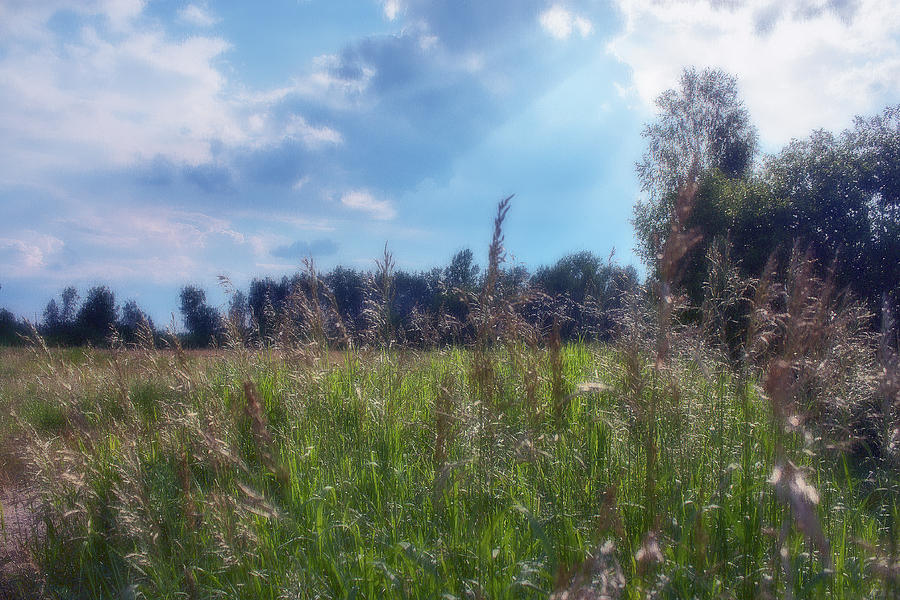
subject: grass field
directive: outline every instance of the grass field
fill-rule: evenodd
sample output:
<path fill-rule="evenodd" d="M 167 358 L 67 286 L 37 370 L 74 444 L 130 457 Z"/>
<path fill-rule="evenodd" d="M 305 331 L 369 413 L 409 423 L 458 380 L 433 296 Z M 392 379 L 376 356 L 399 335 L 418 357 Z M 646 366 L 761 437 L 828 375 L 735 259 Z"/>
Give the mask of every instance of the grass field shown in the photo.
<path fill-rule="evenodd" d="M 27 592 L 62 598 L 493 598 L 735 598 L 878 598 L 896 594 L 896 559 L 890 556 L 900 505 L 896 472 L 842 450 L 809 427 L 782 428 L 759 376 L 740 375 L 709 353 L 676 351 L 662 370 L 647 352 L 624 344 L 530 347 L 513 343 L 488 348 L 425 351 L 269 352 L 234 350 L 198 355 L 170 351 L 2 350 L 0 405 L 8 475 L 27 481 L 42 499 L 41 532 L 27 542 L 39 574 L 19 582 Z"/>

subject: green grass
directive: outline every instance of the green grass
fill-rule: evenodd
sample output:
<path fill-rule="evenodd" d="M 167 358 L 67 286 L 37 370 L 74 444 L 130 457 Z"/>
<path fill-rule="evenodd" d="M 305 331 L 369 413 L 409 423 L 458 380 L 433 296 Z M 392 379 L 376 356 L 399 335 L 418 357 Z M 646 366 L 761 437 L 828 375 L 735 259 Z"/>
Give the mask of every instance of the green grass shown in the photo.
<path fill-rule="evenodd" d="M 612 541 L 627 584 L 623 597 L 642 598 L 652 591 L 666 598 L 754 598 L 767 588 L 782 596 L 785 583 L 776 549 L 784 512 L 769 482 L 779 437 L 821 495 L 818 513 L 830 542 L 834 573 L 823 575 L 821 559 L 796 530 L 789 539 L 795 598 L 883 597 L 883 582 L 869 571 L 870 547 L 887 542 L 889 521 L 900 517 L 898 482 L 886 472 L 858 468 L 817 442 L 773 433 L 769 405 L 753 382 L 744 382 L 710 362 L 707 376 L 690 361 L 675 362 L 671 376 L 659 376 L 647 360 L 639 366 L 645 385 L 637 398 L 629 383 L 626 356 L 614 348 L 576 344 L 563 348 L 562 369 L 566 392 L 585 380 L 605 383 L 604 391 L 554 398 L 549 352 L 500 348 L 489 355 L 493 376 L 474 382 L 473 351 L 344 353 L 312 365 L 280 355 L 221 354 L 181 363 L 169 354 L 79 354 L 75 364 L 60 356 L 48 367 L 43 386 L 22 385 L 33 373 L 24 367 L 0 383 L 0 394 L 17 419 L 3 426 L 29 432 L 25 453 L 33 482 L 48 507 L 48 535 L 31 542 L 49 595 L 62 598 L 546 598 L 567 573 L 606 540 Z M 657 532 L 664 563 L 644 569 L 635 558 L 649 527 Z M 248 378 L 257 386 L 265 421 L 255 420 L 241 386 Z M 647 497 L 647 451 L 656 452 L 651 499 Z M 529 359 L 539 366 L 532 380 L 521 364 Z M 647 407 L 655 403 L 655 428 L 648 427 Z M 538 389 L 534 403 L 526 401 L 529 385 Z M 435 463 L 436 439 L 447 450 Z"/>

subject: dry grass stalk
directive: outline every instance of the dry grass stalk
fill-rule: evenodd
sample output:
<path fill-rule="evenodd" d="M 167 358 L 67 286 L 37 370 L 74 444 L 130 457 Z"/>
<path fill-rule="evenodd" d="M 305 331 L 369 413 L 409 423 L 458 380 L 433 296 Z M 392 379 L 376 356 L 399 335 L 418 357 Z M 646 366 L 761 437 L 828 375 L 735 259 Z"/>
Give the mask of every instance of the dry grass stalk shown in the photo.
<path fill-rule="evenodd" d="M 763 379 L 763 387 L 774 415 L 775 463 L 769 483 L 773 485 L 776 497 L 787 509 L 779 536 L 779 555 L 785 579 L 785 595 L 790 598 L 793 592 L 793 567 L 787 544 L 793 524 L 809 543 L 819 550 L 820 560 L 826 573 L 831 569 L 831 546 L 817 515 L 818 492 L 807 480 L 801 470 L 788 458 L 784 435 L 799 431 L 809 439 L 829 430 L 829 423 L 838 419 L 830 417 L 837 409 L 832 399 L 824 397 L 823 391 L 834 393 L 844 372 L 839 367 L 841 354 L 859 346 L 858 325 L 864 318 L 863 314 L 844 301 L 835 291 L 832 268 L 824 281 L 814 276 L 814 262 L 808 253 L 801 253 L 795 246 L 788 270 L 788 280 L 783 288 L 774 283 L 771 266 L 757 285 L 748 336 L 746 355 L 752 361 L 769 356 Z M 839 435 L 845 435 L 845 429 L 839 429 Z"/>
<path fill-rule="evenodd" d="M 394 280 L 396 263 L 386 243 L 385 244 L 382 259 L 376 259 L 376 273 L 369 281 L 369 288 L 364 310 L 364 314 L 369 322 L 369 336 L 374 345 L 379 345 L 384 348 L 390 348 L 395 341 L 393 306 L 395 291 Z"/>
<path fill-rule="evenodd" d="M 252 433 L 261 462 L 284 484 L 289 477 L 287 471 L 277 460 L 273 452 L 275 448 L 274 439 L 269 430 L 263 406 L 259 398 L 255 385 L 249 381 L 244 383 L 245 402 L 245 414 L 250 421 Z"/>
<path fill-rule="evenodd" d="M 562 570 L 557 574 L 555 590 L 550 596 L 550 600 L 615 600 L 624 596 L 626 582 L 623 571 L 615 554 L 615 547 L 612 541 L 607 541 L 593 549 L 581 564 L 568 571 Z"/>
<path fill-rule="evenodd" d="M 675 306 L 674 288 L 681 279 L 683 268 L 683 257 L 703 238 L 698 228 L 687 229 L 687 223 L 693 210 L 698 186 L 696 181 L 698 164 L 695 160 L 687 180 L 679 191 L 670 223 L 670 232 L 657 258 L 658 262 L 659 285 L 658 289 L 659 301 L 659 332 L 657 341 L 656 366 L 658 370 L 662 370 L 668 361 L 669 347 L 669 338 L 672 317 Z"/>
<path fill-rule="evenodd" d="M 788 507 L 793 521 L 802 534 L 820 550 L 822 562 L 827 570 L 831 568 L 830 544 L 816 513 L 819 497 L 817 490 L 807 482 L 801 470 L 789 460 L 780 465 L 776 465 L 768 482 L 773 485 L 777 499 Z M 780 544 L 786 578 L 790 578 L 792 571 L 787 554 L 787 537 L 790 531 L 789 522 L 786 518 L 783 523 Z M 790 584 L 785 593 L 790 594 Z"/>
<path fill-rule="evenodd" d="M 225 347 L 233 351 L 241 350 L 247 346 L 245 323 L 240 322 L 239 315 L 234 312 L 229 311 L 221 321 L 224 327 L 225 343 Z M 230 279 L 224 275 L 219 275 L 218 280 L 226 295 L 230 299 L 234 298 L 236 291 Z"/>
<path fill-rule="evenodd" d="M 448 372 L 439 384 L 434 406 L 435 432 L 435 438 L 433 458 L 433 465 L 436 473 L 442 471 L 446 464 L 449 453 L 449 448 L 452 443 L 455 434 L 454 427 L 454 414 L 455 404 L 452 392 L 454 385 L 453 377 Z"/>
<path fill-rule="evenodd" d="M 512 196 L 508 196 L 499 202 L 494 221 L 492 239 L 488 251 L 488 264 L 486 274 L 476 302 L 470 304 L 469 317 L 474 324 L 476 335 L 476 344 L 480 350 L 485 350 L 496 342 L 503 335 L 499 330 L 499 325 L 503 323 L 499 302 L 499 282 L 501 266 L 506 257 L 504 246 L 503 224 L 509 209 Z"/>
<path fill-rule="evenodd" d="M 554 417 L 557 427 L 563 427 L 569 410 L 571 396 L 568 392 L 565 379 L 562 345 L 558 320 L 554 320 L 554 324 L 548 342 L 550 369 L 550 377 L 551 399 Z"/>
<path fill-rule="evenodd" d="M 894 481 L 900 481 L 900 402 L 900 356 L 897 351 L 898 343 L 896 324 L 894 320 L 889 299 L 886 294 L 882 303 L 882 318 L 879 351 L 879 361 L 882 367 L 879 385 L 879 392 L 882 402 L 881 408 L 883 447 L 883 461 L 888 471 L 894 473 Z M 900 598 L 900 543 L 898 533 L 900 525 L 894 521 L 891 507 L 886 507 L 886 513 L 889 517 L 888 530 L 888 541 L 886 551 L 876 552 L 871 564 L 872 571 L 885 582 L 885 597 L 895 596 Z"/>

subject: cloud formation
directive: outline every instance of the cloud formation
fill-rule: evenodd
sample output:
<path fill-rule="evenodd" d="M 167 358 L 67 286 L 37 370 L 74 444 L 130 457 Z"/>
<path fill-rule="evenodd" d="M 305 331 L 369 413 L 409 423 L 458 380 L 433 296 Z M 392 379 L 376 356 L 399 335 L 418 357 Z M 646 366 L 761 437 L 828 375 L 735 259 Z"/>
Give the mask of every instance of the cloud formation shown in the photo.
<path fill-rule="evenodd" d="M 161 157 L 175 164 L 196 166 L 213 163 L 227 150 L 252 151 L 294 141 L 312 148 L 341 143 L 341 134 L 329 125 L 312 123 L 302 115 L 278 109 L 286 90 L 249 92 L 230 78 L 223 62 L 233 48 L 223 37 L 212 35 L 171 36 L 143 13 L 143 2 L 117 1 L 86 3 L 71 14 L 76 28 L 59 30 L 53 18 L 69 12 L 48 9 L 43 3 L 23 3 L 1 12 L 20 28 L 2 27 L 5 37 L 0 45 L 0 129 L 9 142 L 0 146 L 0 180 L 22 179 L 24 169 L 36 181 L 49 171 L 125 167 Z M 213 26 L 217 19 L 199 4 L 189 4 L 179 11 L 179 19 L 199 27 Z"/>
<path fill-rule="evenodd" d="M 588 37 L 593 31 L 593 24 L 585 17 L 574 14 L 566 8 L 558 4 L 555 4 L 540 14 L 539 21 L 542 28 L 553 37 L 560 40 L 567 40 L 573 33 L 577 33 L 583 38 Z"/>
<path fill-rule="evenodd" d="M 16 277 L 25 276 L 42 268 L 61 250 L 64 244 L 62 240 L 54 236 L 27 230 L 14 237 L 0 237 L 0 262 L 4 267 L 4 275 Z"/>
<path fill-rule="evenodd" d="M 180 19 L 184 22 L 198 27 L 205 28 L 210 27 L 218 23 L 219 19 L 215 15 L 211 13 L 207 7 L 192 3 L 185 6 L 179 10 L 178 14 Z"/>
<path fill-rule="evenodd" d="M 648 107 L 662 90 L 675 86 L 683 66 L 719 67 L 738 75 L 743 95 L 765 143 L 774 147 L 821 127 L 836 129 L 849 125 L 851 115 L 871 113 L 897 98 L 900 88 L 900 4 L 876 0 L 674 0 L 662 3 L 654 0 L 616 0 L 626 26 L 608 45 L 609 51 L 632 68 L 631 91 Z"/>
<path fill-rule="evenodd" d="M 341 203 L 345 206 L 351 209 L 361 211 L 376 219 L 383 220 L 388 220 L 392 219 L 397 215 L 392 203 L 387 200 L 378 200 L 367 190 L 362 189 L 360 190 L 354 190 L 344 193 L 341 197 Z"/>

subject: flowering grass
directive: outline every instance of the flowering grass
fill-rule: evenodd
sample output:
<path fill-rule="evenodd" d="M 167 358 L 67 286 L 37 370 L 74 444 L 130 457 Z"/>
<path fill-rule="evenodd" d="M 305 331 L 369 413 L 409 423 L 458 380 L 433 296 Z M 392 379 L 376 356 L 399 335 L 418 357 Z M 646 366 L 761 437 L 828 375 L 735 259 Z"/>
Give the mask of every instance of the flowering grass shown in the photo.
<path fill-rule="evenodd" d="M 235 350 L 199 356 L 154 350 L 4 353 L 0 403 L 11 416 L 3 419 L 4 453 L 18 457 L 18 476 L 41 496 L 43 532 L 29 540 L 28 549 L 39 570 L 27 592 L 58 598 L 514 598 L 632 598 L 881 597 L 895 592 L 896 563 L 889 553 L 893 524 L 900 516 L 897 474 L 875 462 L 830 449 L 825 438 L 781 429 L 761 385 L 709 355 L 674 353 L 664 373 L 656 368 L 654 355 L 618 346 L 570 344 L 555 350 L 509 344 L 488 348 L 417 352 L 403 349 L 312 354 Z M 823 550 L 801 528 L 788 529 L 791 488 L 799 483 L 829 545 Z M 778 456 L 790 456 L 798 478 L 787 480 Z"/>

